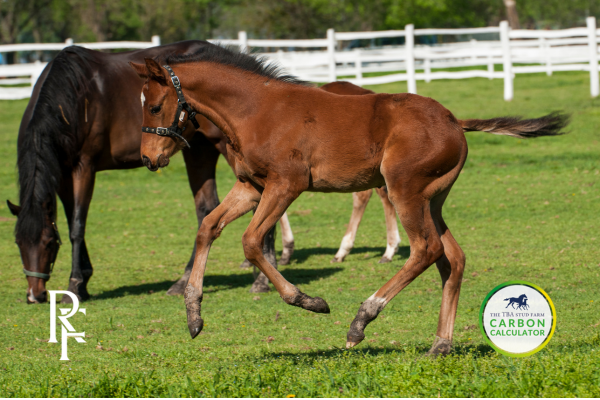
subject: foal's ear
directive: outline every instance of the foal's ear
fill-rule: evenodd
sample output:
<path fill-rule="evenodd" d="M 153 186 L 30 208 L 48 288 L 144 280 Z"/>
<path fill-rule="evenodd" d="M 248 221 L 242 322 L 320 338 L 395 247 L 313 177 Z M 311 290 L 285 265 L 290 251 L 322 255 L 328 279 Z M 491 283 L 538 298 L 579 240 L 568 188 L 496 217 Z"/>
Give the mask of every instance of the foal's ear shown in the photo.
<path fill-rule="evenodd" d="M 9 209 L 14 216 L 18 216 L 21 210 L 21 207 L 12 203 L 8 200 L 7 199 L 7 204 Z"/>
<path fill-rule="evenodd" d="M 166 85 L 167 83 L 167 76 L 166 71 L 162 68 L 160 66 L 154 59 L 145 58 L 146 68 L 149 73 L 149 77 L 156 80 L 160 83 Z"/>
<path fill-rule="evenodd" d="M 148 70 L 145 64 L 141 64 L 132 62 L 130 60 L 129 64 L 138 75 L 140 78 L 144 79 L 144 80 L 148 78 L 149 74 Z"/>

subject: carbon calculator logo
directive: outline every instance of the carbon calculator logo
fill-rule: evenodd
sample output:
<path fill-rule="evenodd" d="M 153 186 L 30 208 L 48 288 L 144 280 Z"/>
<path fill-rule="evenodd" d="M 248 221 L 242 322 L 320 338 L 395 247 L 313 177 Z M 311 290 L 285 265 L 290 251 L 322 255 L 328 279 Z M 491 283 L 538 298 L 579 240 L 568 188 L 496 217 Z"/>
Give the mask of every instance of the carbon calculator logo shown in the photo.
<path fill-rule="evenodd" d="M 531 283 L 522 281 L 509 281 L 494 288 L 486 297 L 481 306 L 479 322 L 481 330 L 486 341 L 497 351 L 505 355 L 513 357 L 523 357 L 531 355 L 541 350 L 549 342 L 556 328 L 556 313 L 555 308 L 548 294 L 539 287 Z"/>

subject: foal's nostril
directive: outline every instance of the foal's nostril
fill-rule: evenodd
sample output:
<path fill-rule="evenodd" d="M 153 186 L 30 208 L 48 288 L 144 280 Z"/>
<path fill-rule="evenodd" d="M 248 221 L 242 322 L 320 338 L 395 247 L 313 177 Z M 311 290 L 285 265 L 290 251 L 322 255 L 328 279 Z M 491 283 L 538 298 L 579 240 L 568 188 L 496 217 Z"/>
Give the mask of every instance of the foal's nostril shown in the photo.
<path fill-rule="evenodd" d="M 149 170 L 154 171 L 158 168 L 157 167 L 153 167 L 151 160 L 146 156 L 143 156 L 142 159 L 143 163 Z"/>

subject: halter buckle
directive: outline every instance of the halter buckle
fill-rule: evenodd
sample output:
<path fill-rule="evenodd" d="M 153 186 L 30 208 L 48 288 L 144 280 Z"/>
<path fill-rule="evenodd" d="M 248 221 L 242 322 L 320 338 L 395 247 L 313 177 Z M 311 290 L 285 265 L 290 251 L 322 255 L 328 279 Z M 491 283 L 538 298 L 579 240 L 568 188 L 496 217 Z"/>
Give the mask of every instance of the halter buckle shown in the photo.
<path fill-rule="evenodd" d="M 158 127 L 156 129 L 156 134 L 160 136 L 170 136 L 169 130 L 168 128 Z"/>
<path fill-rule="evenodd" d="M 176 76 L 171 76 L 171 79 L 173 84 L 176 88 L 179 87 L 180 87 L 180 82 L 178 77 Z"/>

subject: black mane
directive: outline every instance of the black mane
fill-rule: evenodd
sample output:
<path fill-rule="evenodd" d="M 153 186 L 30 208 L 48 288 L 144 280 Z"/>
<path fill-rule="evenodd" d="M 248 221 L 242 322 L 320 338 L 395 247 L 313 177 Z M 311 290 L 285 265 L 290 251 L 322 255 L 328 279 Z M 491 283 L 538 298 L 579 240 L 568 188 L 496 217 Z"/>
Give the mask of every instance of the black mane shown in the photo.
<path fill-rule="evenodd" d="M 235 50 L 217 45 L 211 45 L 202 48 L 195 53 L 169 56 L 166 61 L 170 66 L 172 64 L 203 61 L 208 62 L 213 62 L 234 67 L 268 78 L 288 83 L 306 86 L 314 86 L 309 82 L 304 81 L 292 75 L 287 74 L 275 63 L 269 63 L 268 57 L 258 57 L 253 55 L 249 55 Z"/>
<path fill-rule="evenodd" d="M 37 98 L 31 100 L 36 102 L 29 121 L 23 120 L 21 124 L 27 124 L 25 130 L 21 130 L 18 142 L 18 166 L 21 208 L 15 229 L 16 239 L 34 244 L 39 242 L 46 217 L 53 214 L 56 209 L 56 192 L 60 183 L 63 166 L 71 164 L 77 151 L 77 144 L 78 121 L 84 93 L 88 90 L 88 83 L 91 78 L 89 63 L 93 60 L 90 52 L 82 47 L 71 46 L 61 51 L 47 68 L 49 70 Z"/>

